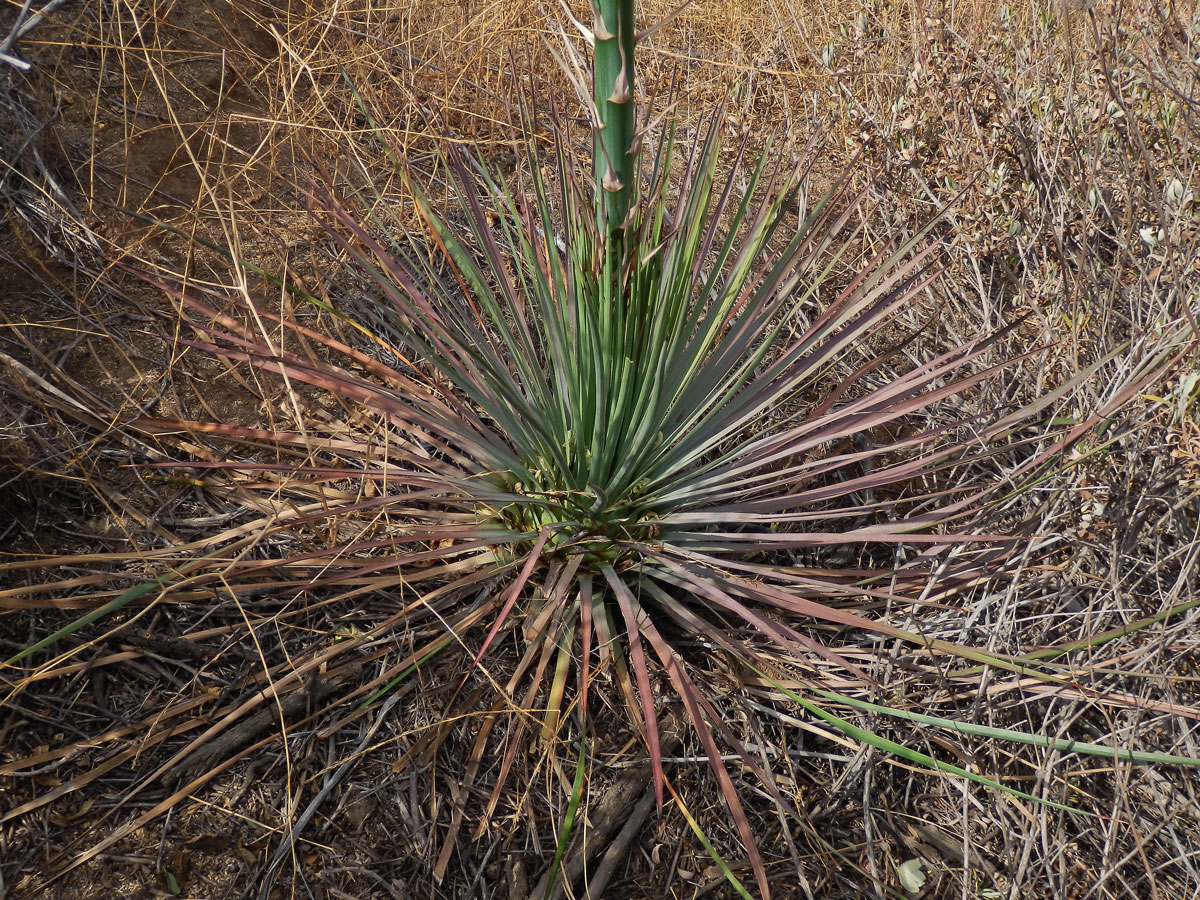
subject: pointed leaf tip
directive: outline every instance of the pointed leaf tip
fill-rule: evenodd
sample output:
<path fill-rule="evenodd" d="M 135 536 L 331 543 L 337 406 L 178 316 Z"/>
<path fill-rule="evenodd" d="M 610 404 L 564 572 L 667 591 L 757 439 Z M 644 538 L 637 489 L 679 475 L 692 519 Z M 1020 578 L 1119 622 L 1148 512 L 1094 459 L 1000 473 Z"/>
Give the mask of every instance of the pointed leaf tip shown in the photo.
<path fill-rule="evenodd" d="M 604 190 L 612 192 L 618 192 L 624 189 L 624 184 L 619 178 L 615 177 L 611 171 L 605 173 L 602 180 L 602 186 Z"/>
<path fill-rule="evenodd" d="M 626 68 L 622 67 L 614 84 L 613 90 L 608 98 L 608 102 L 619 104 L 628 102 L 631 98 L 631 93 Z"/>
<path fill-rule="evenodd" d="M 616 36 L 613 32 L 609 30 L 600 12 L 596 10 L 593 33 L 596 40 L 603 41 L 612 39 Z"/>

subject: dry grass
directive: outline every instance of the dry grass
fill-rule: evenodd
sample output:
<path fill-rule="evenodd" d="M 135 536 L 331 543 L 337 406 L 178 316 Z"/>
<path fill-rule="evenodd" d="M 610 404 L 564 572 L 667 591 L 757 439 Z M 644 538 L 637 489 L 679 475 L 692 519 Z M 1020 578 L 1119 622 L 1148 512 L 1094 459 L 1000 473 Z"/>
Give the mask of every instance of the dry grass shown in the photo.
<path fill-rule="evenodd" d="M 219 4 L 117 1 L 63 6 L 18 45 L 32 71 L 0 70 L 0 294 L 0 366 L 0 577 L 0 656 L 7 657 L 75 617 L 82 598 L 181 565 L 255 516 L 235 486 L 172 480 L 140 464 L 216 453 L 202 434 L 148 439 L 109 424 L 126 411 L 331 430 L 348 415 L 170 344 L 171 303 L 111 268 L 125 259 L 227 284 L 230 275 L 190 245 L 128 215 L 135 209 L 336 296 L 335 261 L 293 187 L 305 171 L 374 182 L 383 197 L 407 208 L 345 82 L 355 83 L 418 172 L 434 151 L 431 114 L 502 170 L 523 166 L 511 128 L 514 58 L 544 96 L 578 116 L 573 89 L 550 55 L 558 34 L 537 2 Z M 1168 325 L 1200 313 L 1200 23 L 1195 2 L 1020 2 L 902 0 L 696 0 L 643 48 L 643 86 L 659 98 L 678 85 L 678 116 L 685 129 L 717 103 L 730 103 L 729 130 L 756 145 L 775 130 L 799 146 L 819 127 L 830 132 L 824 177 L 853 163 L 878 202 L 868 239 L 911 233 L 948 199 L 959 197 L 941 227 L 950 269 L 910 322 L 938 319 L 914 353 L 1029 315 L 1012 349 L 1053 345 L 986 403 L 1030 398 L 1132 338 L 1141 339 L 1062 404 L 1073 417 L 1106 395 Z M 569 761 L 517 760 L 525 789 L 498 796 L 490 825 L 454 791 L 479 720 L 441 721 L 453 667 L 428 666 L 387 716 L 343 705 L 362 685 L 381 683 L 439 631 L 414 627 L 406 642 L 337 655 L 338 644 L 395 611 L 400 590 L 359 597 L 349 609 L 243 606 L 201 587 L 168 606 L 151 604 L 76 633 L 62 658 L 1 670 L 0 813 L 68 784 L 79 789 L 0 825 L 0 897 L 256 896 L 273 861 L 280 897 L 530 897 L 550 858 L 569 787 Z M 710 679 L 729 688 L 725 712 L 794 794 L 807 823 L 780 822 L 765 801 L 753 811 L 782 896 L 857 897 L 899 890 L 896 865 L 919 857 L 930 879 L 921 897 L 1200 897 L 1200 783 L 1190 771 L 1127 766 L 1053 750 L 1020 749 L 864 716 L 863 723 L 1041 796 L 1068 796 L 1102 814 L 1089 820 L 927 775 L 853 745 L 788 709 L 768 686 L 745 684 L 713 654 Z M 1200 596 L 1200 366 L 1185 359 L 1083 455 L 1013 502 L 1011 515 L 1059 541 L 1017 578 L 919 622 L 926 634 L 1010 653 L 1105 636 L 1060 658 L 1067 686 L 1051 689 L 985 674 L 971 697 L 941 689 L 878 698 L 893 705 L 990 724 L 1200 757 L 1195 597 Z M 609 896 L 724 896 L 728 890 L 674 806 L 634 834 Z M 694 746 L 682 744 L 671 776 L 681 796 L 737 870 L 737 839 Z M 234 731 L 125 808 L 115 798 L 238 704 L 250 704 Z M 646 776 L 626 735 L 612 734 L 595 763 L 594 783 L 642 791 Z M 329 794 L 293 852 L 274 860 L 291 825 L 326 784 Z M 292 659 L 316 640 L 329 645 L 329 661 L 285 685 Z M 52 884 L 48 880 L 109 829 L 123 838 Z M 822 832 L 866 875 L 855 873 L 808 840 L 805 824 Z M 897 646 L 892 669 L 872 674 L 901 686 L 906 660 Z M 613 824 L 597 814 L 592 837 L 601 856 Z M 486 804 L 495 773 L 482 771 L 474 789 Z M 648 22 L 676 4 L 647 0 Z M 174 813 L 149 816 L 177 794 Z M 247 538 L 247 560 L 267 552 Z"/>

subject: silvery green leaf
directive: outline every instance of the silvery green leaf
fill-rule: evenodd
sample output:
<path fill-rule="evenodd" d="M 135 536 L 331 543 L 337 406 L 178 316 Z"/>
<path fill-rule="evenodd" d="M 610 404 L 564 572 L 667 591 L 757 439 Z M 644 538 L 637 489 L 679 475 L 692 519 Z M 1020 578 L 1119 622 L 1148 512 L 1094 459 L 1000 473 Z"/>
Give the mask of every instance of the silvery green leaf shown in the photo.
<path fill-rule="evenodd" d="M 922 870 L 923 861 L 919 858 L 913 858 L 897 866 L 897 871 L 902 887 L 910 893 L 916 893 L 920 891 L 928 879 Z"/>

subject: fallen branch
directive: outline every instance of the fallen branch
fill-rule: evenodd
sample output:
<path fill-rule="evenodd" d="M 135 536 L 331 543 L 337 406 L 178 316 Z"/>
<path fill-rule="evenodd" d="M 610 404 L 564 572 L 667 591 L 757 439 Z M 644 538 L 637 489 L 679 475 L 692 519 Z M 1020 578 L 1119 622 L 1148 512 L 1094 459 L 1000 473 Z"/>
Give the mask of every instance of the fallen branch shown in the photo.
<path fill-rule="evenodd" d="M 7 37 L 0 44 L 0 62 L 6 63 L 26 72 L 31 69 L 31 64 L 11 54 L 15 45 L 47 16 L 65 4 L 68 0 L 50 0 L 37 12 L 30 15 L 32 0 L 25 0 Z"/>

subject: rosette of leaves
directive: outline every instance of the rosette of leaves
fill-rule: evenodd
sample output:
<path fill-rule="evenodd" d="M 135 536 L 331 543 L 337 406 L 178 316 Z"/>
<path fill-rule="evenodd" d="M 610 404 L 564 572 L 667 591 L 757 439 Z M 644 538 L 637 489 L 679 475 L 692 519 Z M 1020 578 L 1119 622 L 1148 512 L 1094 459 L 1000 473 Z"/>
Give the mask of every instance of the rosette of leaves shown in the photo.
<path fill-rule="evenodd" d="M 112 597 L 86 620 L 146 598 L 191 598 L 213 585 L 240 598 L 275 596 L 331 604 L 387 590 L 404 599 L 400 609 L 368 629 L 316 644 L 266 673 L 276 698 L 338 660 L 384 658 L 379 641 L 398 632 L 422 635 L 409 655 L 336 699 L 378 702 L 434 654 L 458 645 L 484 666 L 499 644 L 516 650 L 504 682 L 488 682 L 514 710 L 485 714 L 462 780 L 476 779 L 493 740 L 504 747 L 486 813 L 491 813 L 521 748 L 578 740 L 579 761 L 559 858 L 581 794 L 595 707 L 622 709 L 648 751 L 657 803 L 665 802 L 661 721 L 678 704 L 702 746 L 765 897 L 768 876 L 722 747 L 732 748 L 784 811 L 792 805 L 722 716 L 691 664 L 698 646 L 722 653 L 744 672 L 853 737 L 922 764 L 999 787 L 987 779 L 874 736 L 829 711 L 848 685 L 871 685 L 861 646 L 851 654 L 828 637 L 833 632 L 887 637 L 927 653 L 929 676 L 943 677 L 935 658 L 946 653 L 1029 675 L 1033 665 L 930 639 L 863 608 L 941 600 L 996 575 L 1023 543 L 985 530 L 993 501 L 1029 480 L 1137 389 L 1163 360 L 1150 358 L 1108 406 L 1064 429 L 1032 428 L 1069 388 L 1068 384 L 1027 406 L 970 412 L 946 402 L 973 392 L 1016 361 L 990 362 L 1005 334 L 985 335 L 903 367 L 911 339 L 895 320 L 939 275 L 930 229 L 861 254 L 865 197 L 846 172 L 815 204 L 807 202 L 815 143 L 792 165 L 743 145 L 723 152 L 716 118 L 688 141 L 667 126 L 655 141 L 628 132 L 624 151 L 597 141 L 595 178 L 586 180 L 561 128 L 548 161 L 529 127 L 527 171 L 506 182 L 451 146 L 442 159 L 459 207 L 439 211 L 404 165 L 396 163 L 424 224 L 418 229 L 377 196 L 342 196 L 313 182 L 311 194 L 333 242 L 371 287 L 371 299 L 319 299 L 290 281 L 275 284 L 340 318 L 357 343 L 273 313 L 244 292 L 244 316 L 230 315 L 198 285 L 158 276 L 199 337 L 184 344 L 327 395 L 371 427 L 312 421 L 292 430 L 140 417 L 125 423 L 147 434 L 201 434 L 230 448 L 225 457 L 172 463 L 199 473 L 225 471 L 260 520 L 222 533 L 192 558 L 177 558 L 156 581 Z M 247 713 L 250 701 L 224 714 L 155 774 L 162 774 Z M 1002 482 L 962 480 L 984 462 L 1007 465 Z M 464 813 L 459 804 L 434 871 L 443 873 Z M 88 852 L 92 855 L 165 807 L 162 803 Z M 9 660 L 14 664 L 66 635 L 65 629 Z M 625 161 L 618 179 L 606 162 L 618 151 Z M 851 567 L 832 549 L 858 547 Z M 265 560 L 247 552 L 251 546 L 274 548 Z"/>
<path fill-rule="evenodd" d="M 450 644 L 462 645 L 480 665 L 500 642 L 517 648 L 517 663 L 498 691 L 523 714 L 486 716 L 464 778 L 476 778 L 497 722 L 511 718 L 490 809 L 521 747 L 571 734 L 580 740 L 580 779 L 598 683 L 606 709 L 616 700 L 647 747 L 659 804 L 664 796 L 660 724 L 665 708 L 678 702 L 702 745 L 750 857 L 759 891 L 768 894 L 766 872 L 721 746 L 742 750 L 687 661 L 696 646 L 714 648 L 858 739 L 871 736 L 822 709 L 831 696 L 796 691 L 871 683 L 859 652 L 848 658 L 820 635 L 847 630 L 901 639 L 916 647 L 1023 671 L 1023 664 L 940 642 L 853 609 L 855 605 L 940 599 L 994 576 L 1021 542 L 971 529 L 994 495 L 993 485 L 943 478 L 990 456 L 998 443 L 1028 445 L 1010 478 L 1028 477 L 1082 431 L 1014 437 L 1062 394 L 1052 392 L 1030 407 L 948 416 L 911 427 L 1006 367 L 982 364 L 1002 335 L 982 337 L 901 372 L 888 368 L 907 340 L 848 365 L 864 340 L 877 335 L 938 276 L 925 233 L 881 248 L 847 275 L 843 265 L 864 196 L 843 179 L 810 207 L 804 198 L 812 147 L 797 167 L 773 166 L 738 146 L 722 179 L 719 118 L 694 142 L 682 146 L 670 128 L 646 156 L 643 180 L 615 237 L 560 135 L 550 177 L 533 164 L 519 186 L 490 175 L 453 148 L 443 158 L 460 208 L 443 215 L 400 166 L 425 227 L 415 232 L 375 197 L 341 201 L 313 183 L 331 238 L 372 287 L 373 301 L 353 300 L 336 312 L 361 338 L 356 347 L 285 318 L 275 320 L 286 338 L 273 343 L 204 300 L 197 289 L 159 282 L 189 309 L 204 350 L 322 390 L 377 422 L 370 439 L 326 436 L 319 464 L 208 463 L 206 468 L 257 473 L 264 504 L 285 497 L 297 513 L 269 525 L 275 535 L 346 518 L 388 522 L 362 530 L 366 537 L 222 573 L 245 589 L 303 592 L 402 590 L 409 604 L 368 637 L 436 617 L 446 633 L 372 684 L 368 697 L 380 698 L 414 665 Z M 142 418 L 134 424 L 149 432 L 182 429 L 267 444 L 284 453 L 312 454 L 314 435 Z M 349 480 L 371 485 L 353 502 L 322 501 L 327 484 Z M 743 761 L 785 810 L 791 806 L 759 763 L 743 752 Z M 854 567 L 830 561 L 830 549 L 849 545 L 887 551 L 857 553 Z M 320 355 L 285 351 L 288 333 L 325 349 Z M 984 780 L 909 750 L 919 762 Z M 250 319 L 273 318 L 249 300 Z M 327 306 L 292 284 L 294 295 Z M 287 574 L 264 585 L 265 571 Z"/>

